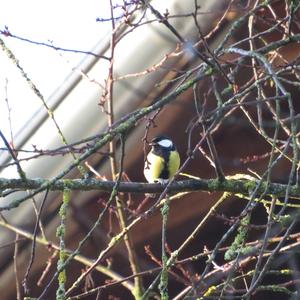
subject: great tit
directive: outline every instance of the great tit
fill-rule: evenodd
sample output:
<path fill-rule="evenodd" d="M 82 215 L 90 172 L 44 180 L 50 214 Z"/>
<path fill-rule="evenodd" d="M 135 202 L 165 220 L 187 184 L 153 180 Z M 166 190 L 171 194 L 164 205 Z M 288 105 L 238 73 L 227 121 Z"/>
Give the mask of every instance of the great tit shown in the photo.
<path fill-rule="evenodd" d="M 174 176 L 180 165 L 180 157 L 173 142 L 168 137 L 160 135 L 154 138 L 149 145 L 152 147 L 151 151 L 148 153 L 144 168 L 144 175 L 148 182 L 152 183 L 157 182 L 164 183 Z"/>

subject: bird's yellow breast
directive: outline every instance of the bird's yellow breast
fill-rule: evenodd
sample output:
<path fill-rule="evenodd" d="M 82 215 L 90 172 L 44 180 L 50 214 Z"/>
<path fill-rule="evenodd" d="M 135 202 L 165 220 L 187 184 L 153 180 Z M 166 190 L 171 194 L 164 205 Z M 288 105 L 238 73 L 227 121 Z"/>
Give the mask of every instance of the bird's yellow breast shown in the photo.
<path fill-rule="evenodd" d="M 155 182 L 161 173 L 164 167 L 164 159 L 161 157 L 152 153 L 152 150 L 147 156 L 147 162 L 144 164 L 146 165 L 144 171 L 145 178 L 146 178 L 148 182 Z M 147 165 L 148 163 L 148 167 Z"/>
<path fill-rule="evenodd" d="M 152 182 L 159 181 L 159 179 L 162 179 L 167 180 L 172 177 L 174 176 L 180 165 L 180 159 L 179 155 L 177 151 L 171 151 L 170 150 L 169 155 L 167 160 L 165 159 L 161 156 L 155 154 L 152 151 L 147 155 L 148 167 L 147 169 L 147 163 L 146 161 L 146 166 L 144 170 L 144 175 L 148 182 Z M 162 178 L 162 174 L 165 168 L 167 169 L 168 175 L 167 173 L 167 178 Z"/>

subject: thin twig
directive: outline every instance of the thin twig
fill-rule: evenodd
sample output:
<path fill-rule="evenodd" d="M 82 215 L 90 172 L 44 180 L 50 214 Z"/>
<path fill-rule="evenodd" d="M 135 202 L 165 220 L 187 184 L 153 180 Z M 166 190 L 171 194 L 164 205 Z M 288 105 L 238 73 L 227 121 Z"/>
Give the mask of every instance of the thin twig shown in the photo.
<path fill-rule="evenodd" d="M 15 275 L 16 287 L 17 300 L 21 300 L 22 299 L 21 292 L 21 284 L 19 279 L 19 275 L 18 258 L 19 246 L 17 241 L 19 240 L 19 235 L 17 232 L 16 235 L 14 250 L 14 257 L 13 255 L 14 263 L 14 271 Z"/>

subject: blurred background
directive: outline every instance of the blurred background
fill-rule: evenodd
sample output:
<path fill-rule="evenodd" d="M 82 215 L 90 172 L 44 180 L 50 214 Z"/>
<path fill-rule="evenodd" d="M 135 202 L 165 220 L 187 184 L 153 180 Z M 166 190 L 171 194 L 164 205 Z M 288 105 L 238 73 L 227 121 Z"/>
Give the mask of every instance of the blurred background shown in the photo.
<path fill-rule="evenodd" d="M 51 109 L 68 143 L 73 144 L 79 156 L 95 139 L 79 142 L 102 133 L 108 128 L 106 110 L 100 104 L 108 74 L 111 37 L 111 15 L 109 1 L 76 2 L 71 1 L 42 3 L 35 1 L 17 2 L 9 1 L 0 13 L 0 37 L 18 60 L 24 71 L 40 90 L 48 106 L 48 111 L 20 74 L 20 68 L 16 67 L 4 51 L 0 53 L 1 74 L 0 81 L 0 118 L 1 130 L 14 149 L 18 150 L 18 158 L 28 178 L 52 178 L 64 170 L 73 160 L 72 156 L 63 152 L 45 155 L 45 150 L 59 149 L 64 146 L 49 114 Z M 115 1 L 114 6 L 115 17 L 121 24 L 117 31 L 118 42 L 115 50 L 113 103 L 115 121 L 135 110 L 150 105 L 171 92 L 182 82 L 189 77 L 188 72 L 195 72 L 202 61 L 189 47 L 178 49 L 178 40 L 170 30 L 157 21 L 150 10 L 138 9 L 130 16 L 132 24 L 145 23 L 139 26 L 125 26 L 126 10 L 122 9 L 123 1 Z M 149 149 L 143 140 L 146 132 L 148 141 L 158 134 L 166 134 L 174 140 L 183 162 L 187 158 L 192 145 L 196 145 L 204 132 L 200 125 L 195 126 L 198 116 L 195 101 L 201 104 L 202 114 L 207 116 L 217 108 L 217 99 L 213 86 L 222 92 L 229 85 L 221 74 L 215 74 L 202 80 L 194 87 L 181 94 L 157 114 L 153 114 L 141 120 L 126 136 L 124 166 L 127 181 L 144 182 L 143 169 L 145 154 Z M 190 1 L 165 0 L 150 2 L 163 15 L 169 13 L 172 26 L 192 45 L 202 40 L 200 34 L 207 37 L 207 45 L 199 42 L 198 51 L 207 52 L 207 46 L 212 51 L 224 40 L 234 22 L 251 10 L 256 1 Z M 236 109 L 211 133 L 225 176 L 241 173 L 262 175 L 267 168 L 270 155 L 270 146 L 258 132 L 241 109 Z M 16 236 L 16 228 L 32 234 L 36 221 L 36 214 L 32 201 L 27 201 L 16 209 L 3 212 L 2 219 L 13 226 L 15 230 L 0 226 L 0 278 L 1 299 L 8 300 L 17 298 L 16 275 L 22 281 L 32 253 L 32 242 L 21 232 Z M 214 193 L 194 192 L 172 201 L 168 223 L 168 247 L 172 252 L 187 238 L 222 194 Z M 66 243 L 68 249 L 74 249 L 92 227 L 108 198 L 108 194 L 92 191 L 88 192 L 72 192 L 67 220 Z M 204 246 L 211 251 L 229 227 L 231 218 L 238 217 L 248 201 L 230 196 L 212 216 L 178 259 L 184 259 L 203 252 Z M 161 215 L 158 211 L 131 229 L 131 235 L 141 269 L 148 270 L 158 266 L 149 252 L 160 260 L 161 252 Z M 111 237 L 120 231 L 114 206 L 99 225 L 79 253 L 92 260 L 107 246 Z M 38 297 L 55 271 L 55 257 L 41 283 L 37 285 L 54 250 L 37 242 L 34 259 L 28 279 L 31 297 Z M 169 290 L 171 297 L 175 297 L 203 271 L 207 257 L 182 264 L 170 276 Z M 51 192 L 47 196 L 40 218 L 47 240 L 58 244 L 55 233 L 60 221 L 58 213 L 61 203 L 61 193 Z M 287 9 L 285 1 L 271 1 L 270 8 L 255 11 L 254 34 L 267 31 L 275 17 L 284 18 Z M 215 178 L 215 171 L 205 154 L 210 155 L 208 145 L 204 143 L 183 172 L 199 178 Z M 107 254 L 103 264 L 125 277 L 131 274 L 126 248 L 122 241 Z M 234 66 L 236 55 L 224 53 L 219 59 L 220 63 L 232 60 L 236 85 L 245 87 L 253 79 L 252 60 L 247 58 L 242 65 Z M 143 203 L 145 195 L 121 195 L 127 210 L 128 222 L 155 203 L 155 198 Z M 108 146 L 89 157 L 87 161 L 104 179 L 111 179 Z M 294 43 L 284 47 L 272 61 L 274 68 L 298 63 L 299 45 Z M 0 146 L 0 177 L 17 178 L 18 174 L 12 159 L 2 140 Z M 273 182 L 287 183 L 291 165 L 287 160 L 280 160 L 271 172 Z M 101 291 L 101 299 L 133 299 L 127 289 L 116 285 Z M 226 45 L 232 45 L 249 37 L 249 22 L 241 22 L 235 31 L 231 31 Z M 67 269 L 68 281 L 73 282 L 87 266 L 73 261 Z M 282 38 L 282 32 L 270 29 L 264 36 L 264 41 L 255 41 L 260 47 Z M 264 130 L 271 136 L 274 132 L 274 116 L 263 107 Z M 105 275 L 93 270 L 89 278 L 91 286 L 99 286 L 111 280 Z M 292 96 L 295 112 L 299 111 L 298 86 L 286 83 L 286 87 Z M 1 207 L 27 194 L 19 191 L 1 198 Z M 260 225 L 267 221 L 263 207 L 256 209 L 253 224 Z M 258 228 L 250 231 L 249 240 L 259 239 L 266 228 Z M 280 259 L 279 266 L 289 266 L 287 258 L 298 268 L 296 255 Z M 274 90 L 266 78 L 263 92 L 270 97 L 274 95 Z M 55 299 L 56 284 L 53 284 L 44 299 Z M 288 118 L 290 114 L 288 105 L 282 104 L 281 118 Z M 246 112 L 256 120 L 257 107 L 249 105 Z M 258 97 L 255 90 L 250 90 L 245 101 L 254 101 Z M 151 283 L 156 274 L 149 274 L 143 277 L 145 286 Z M 35 204 L 40 207 L 45 194 L 35 196 Z M 67 178 L 77 178 L 81 175 L 74 169 L 68 174 Z M 254 299 L 261 299 L 269 293 L 260 292 Z M 17 260 L 14 259 L 16 237 L 18 242 Z M 293 34 L 299 33 L 299 26 L 294 25 Z M 224 261 L 221 254 L 216 261 L 222 265 Z M 133 0 L 127 11 L 138 4 Z M 224 94 L 224 101 L 233 96 Z M 84 299 L 96 299 L 95 294 Z M 43 154 L 33 159 L 33 154 Z M 280 132 L 282 139 L 287 137 Z M 195 11 L 195 2 L 199 7 Z M 296 80 L 291 76 L 286 79 Z M 151 124 L 150 117 L 155 117 Z"/>

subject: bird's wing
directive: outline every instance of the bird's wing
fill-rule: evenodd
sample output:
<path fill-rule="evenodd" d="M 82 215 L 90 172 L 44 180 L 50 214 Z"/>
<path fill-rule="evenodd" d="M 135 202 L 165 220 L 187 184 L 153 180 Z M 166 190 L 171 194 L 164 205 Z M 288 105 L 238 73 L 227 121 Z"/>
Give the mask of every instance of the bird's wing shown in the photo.
<path fill-rule="evenodd" d="M 169 175 L 170 178 L 174 176 L 174 175 L 178 169 L 180 165 L 180 157 L 177 151 L 171 151 L 170 154 L 168 167 Z"/>

